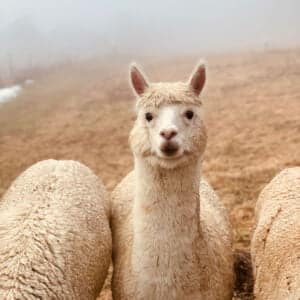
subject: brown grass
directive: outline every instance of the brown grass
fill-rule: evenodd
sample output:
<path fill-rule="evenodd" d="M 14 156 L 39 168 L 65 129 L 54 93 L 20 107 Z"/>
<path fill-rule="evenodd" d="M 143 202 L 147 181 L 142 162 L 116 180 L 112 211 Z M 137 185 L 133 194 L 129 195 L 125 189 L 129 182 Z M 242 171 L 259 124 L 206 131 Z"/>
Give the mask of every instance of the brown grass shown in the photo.
<path fill-rule="evenodd" d="M 209 132 L 209 141 L 204 164 L 204 173 L 215 188 L 228 208 L 235 235 L 235 248 L 239 251 L 248 251 L 253 223 L 253 209 L 258 195 L 263 186 L 279 171 L 288 166 L 300 165 L 300 50 L 291 50 L 208 57 L 209 65 L 209 80 L 203 97 L 206 108 L 206 121 Z M 57 68 L 40 77 L 34 85 L 28 86 L 18 99 L 0 106 L 0 197 L 15 177 L 26 168 L 37 161 L 48 158 L 80 160 L 94 170 L 103 180 L 110 191 L 132 167 L 132 156 L 127 142 L 128 134 L 134 120 L 133 99 L 127 80 L 127 62 L 121 59 L 113 64 L 103 63 L 89 63 L 79 66 Z M 196 61 L 195 57 L 164 59 L 146 59 L 144 65 L 150 78 L 154 80 L 179 80 L 187 78 Z M 249 292 L 238 294 L 235 299 L 249 299 Z M 243 274 L 247 274 L 242 258 L 241 265 L 237 267 Z M 107 289 L 101 299 L 111 299 Z"/>

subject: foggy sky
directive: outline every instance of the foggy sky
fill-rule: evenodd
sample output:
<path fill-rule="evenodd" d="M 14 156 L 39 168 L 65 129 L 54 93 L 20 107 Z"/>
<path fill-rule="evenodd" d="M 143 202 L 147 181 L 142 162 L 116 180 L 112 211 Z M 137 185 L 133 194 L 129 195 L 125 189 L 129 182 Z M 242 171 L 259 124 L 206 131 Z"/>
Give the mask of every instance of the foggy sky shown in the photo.
<path fill-rule="evenodd" d="M 66 59 L 78 59 L 97 55 L 113 53 L 118 54 L 126 53 L 132 55 L 138 54 L 165 53 L 176 54 L 218 52 L 246 49 L 281 48 L 300 45 L 300 0 L 202 0 L 186 1 L 154 0 L 150 1 L 136 0 L 35 0 L 0 0 L 0 67 L 11 63 L 15 68 L 20 65 L 52 63 Z"/>

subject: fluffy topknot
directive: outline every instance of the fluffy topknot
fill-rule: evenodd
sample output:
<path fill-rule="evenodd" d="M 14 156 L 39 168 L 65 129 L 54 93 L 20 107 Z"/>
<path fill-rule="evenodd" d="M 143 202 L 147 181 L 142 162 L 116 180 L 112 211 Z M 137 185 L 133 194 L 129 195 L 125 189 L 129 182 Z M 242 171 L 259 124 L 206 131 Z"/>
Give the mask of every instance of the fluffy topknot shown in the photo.
<path fill-rule="evenodd" d="M 134 92 L 137 96 L 137 108 L 142 107 L 158 107 L 162 105 L 175 104 L 181 103 L 185 104 L 202 105 L 202 103 L 199 96 L 204 86 L 206 79 L 206 68 L 204 63 L 200 62 L 193 71 L 187 83 L 181 82 L 176 82 L 150 83 L 145 74 L 138 68 L 136 64 L 132 64 L 130 68 L 130 82 Z"/>
<path fill-rule="evenodd" d="M 202 105 L 200 97 L 194 93 L 187 83 L 182 82 L 168 83 L 164 82 L 162 83 L 151 83 L 144 93 L 137 98 L 137 107 L 158 107 L 162 105 L 169 104 L 177 104 L 181 103 L 185 104 Z"/>

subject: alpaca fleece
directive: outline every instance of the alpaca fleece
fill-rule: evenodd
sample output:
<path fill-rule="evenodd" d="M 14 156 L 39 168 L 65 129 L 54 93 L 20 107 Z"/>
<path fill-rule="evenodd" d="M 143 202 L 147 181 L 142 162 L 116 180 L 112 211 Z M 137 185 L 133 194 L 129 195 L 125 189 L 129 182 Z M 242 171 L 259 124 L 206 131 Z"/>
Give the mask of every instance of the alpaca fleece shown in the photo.
<path fill-rule="evenodd" d="M 114 271 L 112 288 L 114 299 L 191 299 L 220 300 L 231 299 L 234 277 L 232 268 L 233 264 L 231 232 L 224 208 L 213 190 L 205 180 L 201 179 L 200 190 L 200 202 L 197 195 L 194 196 L 195 202 L 187 201 L 191 195 L 189 191 L 179 194 L 183 197 L 181 203 L 169 203 L 175 199 L 168 194 L 158 194 L 154 199 L 159 198 L 159 202 L 165 202 L 159 208 L 153 203 L 142 208 L 145 214 L 151 218 L 153 213 L 158 214 L 157 209 L 161 210 L 166 216 L 159 215 L 153 218 L 153 224 L 150 228 L 142 224 L 141 233 L 145 239 L 145 249 L 140 245 L 134 250 L 135 222 L 133 218 L 138 217 L 133 212 L 135 193 L 137 182 L 136 175 L 133 171 L 117 186 L 112 196 L 112 222 Z M 189 206 L 198 203 L 199 223 L 197 223 L 198 217 L 192 215 Z M 172 185 L 174 181 L 170 185 L 175 193 L 180 193 L 182 187 Z M 168 226 L 168 219 L 175 219 L 170 225 L 177 229 L 174 233 Z M 182 214 L 178 214 L 176 219 L 175 205 L 180 207 Z M 144 181 L 152 195 L 154 191 L 149 185 L 149 181 Z M 138 282 L 142 278 L 144 285 L 140 290 Z M 179 172 L 177 176 L 185 176 Z M 150 285 L 150 289 L 145 288 Z"/>
<path fill-rule="evenodd" d="M 18 177 L 3 197 L 0 207 L 0 300 L 25 299 L 95 299 L 99 293 L 106 276 L 110 261 L 111 247 L 111 236 L 108 219 L 108 198 L 104 187 L 96 175 L 84 165 L 73 161 L 63 161 L 47 160 L 35 164 Z"/>
<path fill-rule="evenodd" d="M 206 129 L 202 118 L 200 94 L 205 82 L 205 65 L 199 64 L 187 83 L 150 83 L 136 66 L 131 67 L 130 73 L 132 86 L 137 96 L 137 117 L 130 135 L 130 143 L 134 158 L 134 170 L 116 188 L 112 194 L 111 221 L 113 240 L 113 256 L 114 270 L 112 284 L 113 299 L 118 300 L 228 300 L 232 298 L 234 277 L 231 232 L 225 211 L 215 193 L 205 180 L 201 180 L 201 168 L 203 155 L 206 145 Z M 164 151 L 164 145 L 176 145 L 176 151 L 170 154 Z M 167 139 L 165 132 L 172 132 Z M 191 112 L 191 117 L 187 117 L 187 112 Z M 150 114 L 151 118 L 146 117 Z"/>
<path fill-rule="evenodd" d="M 255 281 L 254 293 L 257 300 L 296 300 L 300 299 L 300 167 L 286 169 L 277 175 L 264 189 L 261 193 L 258 199 L 255 212 L 256 226 L 251 245 L 251 252 L 253 264 Z"/>

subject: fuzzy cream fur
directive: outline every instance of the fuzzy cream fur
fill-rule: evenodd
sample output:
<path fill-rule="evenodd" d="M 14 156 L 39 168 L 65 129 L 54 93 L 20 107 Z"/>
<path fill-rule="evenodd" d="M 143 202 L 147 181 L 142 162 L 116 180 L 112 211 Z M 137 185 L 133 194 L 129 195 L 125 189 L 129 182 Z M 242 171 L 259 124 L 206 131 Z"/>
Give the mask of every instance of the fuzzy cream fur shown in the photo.
<path fill-rule="evenodd" d="M 95 299 L 99 293 L 106 276 L 110 261 L 111 251 L 111 236 L 108 219 L 108 198 L 104 187 L 98 178 L 85 166 L 77 162 L 48 160 L 35 164 L 18 177 L 4 196 L 0 206 L 0 300 L 31 299 L 86 299 Z"/>
<path fill-rule="evenodd" d="M 255 284 L 254 293 L 257 300 L 296 300 L 300 299 L 300 167 L 285 169 L 271 181 L 264 189 L 261 193 L 257 202 L 255 214 L 256 222 L 256 228 L 252 239 L 251 248 L 251 252 L 254 270 Z"/>
<path fill-rule="evenodd" d="M 205 180 L 201 179 L 201 162 L 206 143 L 206 131 L 199 110 L 202 103 L 189 84 L 177 83 L 148 84 L 146 78 L 139 79 L 140 73 L 133 75 L 133 85 L 139 95 L 137 101 L 138 117 L 130 136 L 130 142 L 135 158 L 134 170 L 117 186 L 112 195 L 112 216 L 111 223 L 113 238 L 113 255 L 114 269 L 112 287 L 114 300 L 144 299 L 167 300 L 171 299 L 210 300 L 231 300 L 234 279 L 231 234 L 229 223 L 224 209 L 215 193 Z M 184 150 L 182 156 L 171 159 L 158 155 L 158 149 L 153 142 L 161 108 L 167 105 L 173 111 L 178 127 L 178 143 Z M 183 113 L 187 109 L 193 109 L 195 116 L 192 120 L 186 120 Z M 149 109 L 157 120 L 146 123 L 144 115 Z M 198 81 L 196 88 L 201 87 Z"/>
<path fill-rule="evenodd" d="M 158 107 L 162 105 L 168 104 L 181 103 L 188 104 L 201 105 L 202 103 L 201 99 L 194 93 L 191 89 L 187 88 L 187 84 L 183 82 L 165 82 L 161 83 L 152 83 L 145 92 L 142 97 L 138 98 L 137 105 L 139 107 L 151 107 L 153 106 Z M 178 97 L 178 95 L 182 95 L 182 97 Z"/>

